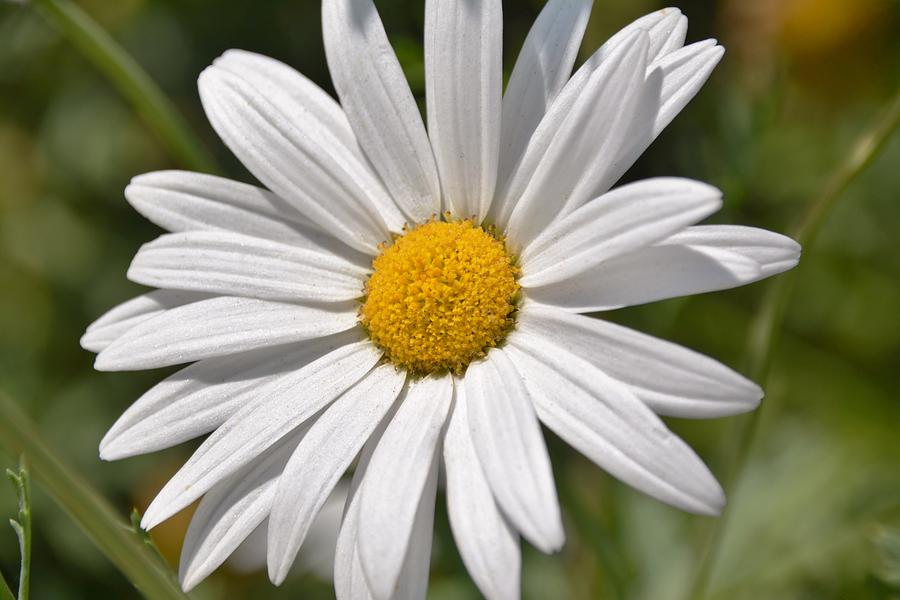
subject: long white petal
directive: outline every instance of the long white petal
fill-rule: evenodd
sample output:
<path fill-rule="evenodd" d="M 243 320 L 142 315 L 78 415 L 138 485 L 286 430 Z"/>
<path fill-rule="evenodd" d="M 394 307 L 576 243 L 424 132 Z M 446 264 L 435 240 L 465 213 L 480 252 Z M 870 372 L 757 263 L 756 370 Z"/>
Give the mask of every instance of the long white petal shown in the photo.
<path fill-rule="evenodd" d="M 179 577 L 184 591 L 190 591 L 223 563 L 238 547 L 269 515 L 278 482 L 286 462 L 306 431 L 302 428 L 281 441 L 232 475 L 224 479 L 209 490 L 201 501 L 191 520 L 184 542 L 179 561 Z"/>
<path fill-rule="evenodd" d="M 348 491 L 343 518 L 335 549 L 334 574 L 334 587 L 337 600 L 370 600 L 372 596 L 359 557 L 357 546 L 359 523 L 359 512 L 361 500 L 360 488 L 372 456 L 385 431 L 397 410 L 399 401 L 392 406 L 385 418 L 377 426 L 374 432 L 362 449 Z"/>
<path fill-rule="evenodd" d="M 127 332 L 142 322 L 162 314 L 167 310 L 210 298 L 210 294 L 173 290 L 156 290 L 127 301 L 109 310 L 89 326 L 79 342 L 85 350 L 99 353 Z"/>
<path fill-rule="evenodd" d="M 528 393 L 518 373 L 503 349 L 496 348 L 491 350 L 486 359 L 470 365 L 465 375 L 464 385 L 468 410 L 468 424 L 474 446 L 488 482 L 500 507 L 523 536 L 545 553 L 557 552 L 565 540 L 551 466 L 543 436 Z"/>
<path fill-rule="evenodd" d="M 448 516 L 459 553 L 469 573 L 483 595 L 489 600 L 516 600 L 520 598 L 521 555 L 518 536 L 508 523 L 497 505 L 472 441 L 468 417 L 468 402 L 463 384 L 457 382 L 453 412 L 448 424 L 443 447 L 443 455 L 446 478 L 446 496 Z"/>
<path fill-rule="evenodd" d="M 341 147 L 333 146 L 327 150 L 342 161 L 341 168 L 347 169 L 378 213 L 392 231 L 399 231 L 403 223 L 403 215 L 382 185 L 379 178 L 372 172 L 346 117 L 338 104 L 325 92 L 294 69 L 272 58 L 244 51 L 230 50 L 214 61 L 214 65 L 235 75 L 259 91 L 291 120 L 301 125 L 301 130 L 308 135 L 314 134 L 308 127 L 316 128 L 320 125 L 324 125 L 328 133 L 334 135 Z M 348 154 L 352 156 L 352 160 L 346 162 Z"/>
<path fill-rule="evenodd" d="M 572 314 L 557 308 L 529 303 L 520 310 L 518 325 L 521 331 L 538 336 L 549 343 L 566 349 L 597 367 L 607 375 L 627 385 L 632 392 L 658 414 L 688 418 L 711 418 L 737 414 L 757 408 L 763 395 L 762 389 L 733 370 L 710 358 L 685 348 L 603 320 Z"/>
<path fill-rule="evenodd" d="M 199 80 L 201 98 L 209 120 L 224 141 L 253 174 L 269 188 L 293 205 L 312 222 L 357 250 L 372 255 L 377 254 L 377 245 L 389 239 L 388 227 L 398 227 L 397 220 L 402 224 L 402 215 L 387 226 L 375 206 L 392 202 L 378 179 L 356 152 L 349 150 L 327 124 L 273 86 L 263 87 L 222 67 L 212 66 L 203 71 Z"/>
<path fill-rule="evenodd" d="M 317 515 L 307 534 L 304 544 L 300 551 L 292 573 L 313 573 L 320 579 L 325 581 L 332 580 L 335 560 L 335 547 L 342 520 L 348 493 L 348 482 L 340 481 L 334 488 Z M 259 556 L 258 570 L 265 569 L 266 551 Z M 266 532 L 264 532 L 262 543 L 267 544 Z"/>
<path fill-rule="evenodd" d="M 762 277 L 768 277 L 789 270 L 798 264 L 802 248 L 798 243 L 786 236 L 764 229 L 733 225 L 709 225 L 691 227 L 668 238 L 658 245 L 687 246 L 694 248 L 717 249 L 727 250 L 751 259 L 759 265 Z"/>
<path fill-rule="evenodd" d="M 192 231 L 162 236 L 141 247 L 128 270 L 128 279 L 149 286 L 289 302 L 341 302 L 361 297 L 369 270 L 334 255 L 225 231 Z"/>
<path fill-rule="evenodd" d="M 358 547 L 362 565 L 374 597 L 380 600 L 389 598 L 397 587 L 409 545 L 421 499 L 434 464 L 443 426 L 449 411 L 452 399 L 452 379 L 448 376 L 426 378 L 409 384 L 407 393 L 381 439 L 366 470 L 366 475 L 361 488 Z"/>
<path fill-rule="evenodd" d="M 440 183 L 433 154 L 420 112 L 395 54 L 388 40 L 378 13 L 371 0 L 326 0 L 322 5 L 324 38 L 329 67 L 338 95 L 362 147 L 400 208 L 412 222 L 423 222 L 441 211 Z"/>
<path fill-rule="evenodd" d="M 173 233 L 188 231 L 229 231 L 293 245 L 302 248 L 333 253 L 360 262 L 365 257 L 313 224 L 288 202 L 265 189 L 215 176 L 183 171 L 159 171 L 136 176 L 126 188 L 125 197 L 134 208 L 153 223 Z"/>
<path fill-rule="evenodd" d="M 326 92 L 300 72 L 280 61 L 257 53 L 232 48 L 214 61 L 215 65 L 252 82 L 255 87 L 279 94 L 292 102 L 292 106 L 282 99 L 281 103 L 289 110 L 295 111 L 301 109 L 309 114 L 311 119 L 321 123 L 349 151 L 361 159 L 363 155 L 351 126 L 341 106 Z"/>
<path fill-rule="evenodd" d="M 99 354 L 94 367 L 102 371 L 141 370 L 181 364 L 261 348 L 322 337 L 353 328 L 357 321 L 354 303 L 317 306 L 306 306 L 235 297 L 218 297 L 171 309 L 151 319 L 143 321 L 128 331 Z"/>
<path fill-rule="evenodd" d="M 570 108 L 560 115 L 559 98 L 538 128 L 507 188 L 498 194 L 504 205 L 514 204 L 507 226 L 507 233 L 514 247 L 523 248 L 559 215 L 564 215 L 591 199 L 597 180 L 603 179 L 616 164 L 610 160 L 626 142 L 644 88 L 649 38 L 645 31 L 636 31 L 614 50 L 608 59 L 590 75 L 584 88 Z"/>
<path fill-rule="evenodd" d="M 149 529 L 183 509 L 218 482 L 235 472 L 294 430 L 363 378 L 380 358 L 381 354 L 368 341 L 342 347 L 286 377 L 279 378 L 258 392 L 262 399 L 241 409 L 211 435 L 159 493 L 145 513 L 142 522 L 143 529 Z"/>
<path fill-rule="evenodd" d="M 631 101 L 633 115 L 631 119 L 618 119 L 619 142 L 604 149 L 602 156 L 603 169 L 592 167 L 583 177 L 565 212 L 575 209 L 579 202 L 584 202 L 606 191 L 631 165 L 656 136 L 654 129 L 662 100 L 664 72 L 654 67 L 665 57 L 682 46 L 687 28 L 687 19 L 676 8 L 665 8 L 638 19 L 615 34 L 586 61 L 571 78 L 553 102 L 529 142 L 530 149 L 516 163 L 510 176 L 500 181 L 492 215 L 494 223 L 502 229 L 508 225 L 510 216 L 531 180 L 546 151 L 546 147 L 578 106 L 587 103 L 591 111 L 597 102 L 590 96 L 595 93 L 591 85 L 600 74 L 601 67 L 607 71 L 638 34 L 646 36 L 648 49 L 645 64 L 650 65 L 647 80 Z"/>
<path fill-rule="evenodd" d="M 440 461 L 436 453 L 429 471 L 416 512 L 407 550 L 399 577 L 396 590 L 390 600 L 421 600 L 427 596 L 433 537 L 435 504 Z"/>
<path fill-rule="evenodd" d="M 360 501 L 358 491 L 354 496 L 350 496 L 338 537 L 336 549 L 334 581 L 336 600 L 372 600 L 373 597 L 363 570 L 357 547 L 359 520 Z"/>
<path fill-rule="evenodd" d="M 655 61 L 649 63 L 646 83 L 637 104 L 636 115 L 625 138 L 625 143 L 608 158 L 611 168 L 602 176 L 594 179 L 587 191 L 596 194 L 605 192 L 620 179 L 658 136 L 699 91 L 724 53 L 724 49 L 713 40 L 706 40 L 681 48 L 685 33 L 679 30 L 676 38 L 655 39 L 666 48 L 670 43 L 678 45 L 676 50 L 669 52 L 660 51 Z M 654 55 L 651 41 L 650 57 Z M 680 17 L 685 26 L 687 21 Z"/>
<path fill-rule="evenodd" d="M 663 74 L 663 84 L 660 109 L 654 123 L 654 137 L 660 133 L 690 101 L 702 87 L 724 54 L 724 48 L 717 45 L 715 40 L 709 39 L 681 48 L 662 57 L 650 65 L 649 70 L 659 69 Z"/>
<path fill-rule="evenodd" d="M 673 178 L 656 178 L 633 183 L 614 190 L 590 202 L 549 226 L 521 253 L 521 261 L 524 274 L 520 282 L 524 288 L 544 286 L 575 277 L 593 267 L 616 257 L 653 244 L 710 215 L 722 206 L 721 192 L 712 186 L 687 179 Z"/>
<path fill-rule="evenodd" d="M 429 133 L 442 183 L 446 209 L 463 218 L 475 216 L 479 222 L 487 215 L 495 192 L 500 142 L 502 90 L 502 8 L 500 0 L 426 0 L 425 43 L 426 89 Z"/>
<path fill-rule="evenodd" d="M 276 379 L 284 377 L 339 348 L 366 339 L 360 329 L 290 345 L 264 349 L 201 361 L 185 368 L 154 386 L 125 411 L 100 442 L 100 457 L 105 460 L 117 460 L 164 449 L 213 431 L 246 405 L 256 402 L 260 399 L 259 391 Z"/>
<path fill-rule="evenodd" d="M 663 422 L 624 385 L 609 377 L 588 362 L 559 347 L 547 347 L 525 332 L 515 332 L 509 337 L 507 350 L 530 392 L 540 420 L 576 449 L 620 480 L 659 500 L 687 511 L 702 514 L 718 514 L 724 504 L 724 493 L 706 466 L 686 444 L 665 427 Z"/>
<path fill-rule="evenodd" d="M 528 289 L 528 295 L 534 300 L 575 312 L 590 312 L 608 310 L 671 298 L 732 288 L 748 284 L 793 268 L 799 260 L 801 247 L 787 237 L 764 230 L 737 226 L 701 226 L 689 228 L 654 245 L 617 257 L 573 277 L 547 286 Z"/>
<path fill-rule="evenodd" d="M 678 8 L 665 8 L 657 12 L 662 14 L 657 24 L 647 28 L 651 38 L 649 53 L 650 60 L 654 61 L 675 51 L 683 46 L 686 38 L 688 23 L 687 17 L 683 15 Z"/>
<path fill-rule="evenodd" d="M 593 0 L 549 0 L 528 34 L 514 67 L 504 94 L 502 106 L 502 122 L 498 186 L 503 186 L 524 152 L 529 140 L 549 107 L 569 79 L 591 11 Z"/>
<path fill-rule="evenodd" d="M 268 537 L 268 559 L 270 579 L 278 586 L 287 575 L 314 519 L 340 478 L 391 407 L 403 387 L 406 375 L 389 364 L 377 368 L 330 406 L 316 422 L 293 454 L 285 469 L 273 506 Z"/>
<path fill-rule="evenodd" d="M 335 593 L 338 600 L 368 600 L 374 598 L 362 566 L 358 546 L 359 513 L 361 499 L 357 488 L 362 482 L 367 466 L 380 435 L 376 433 L 363 450 L 359 465 L 354 475 L 336 548 L 334 568 Z M 433 529 L 434 507 L 437 484 L 439 462 L 436 455 L 428 474 L 416 513 L 408 548 L 396 587 L 390 598 L 394 600 L 420 600 L 426 596 L 428 582 Z M 383 432 L 384 421 L 380 428 Z"/>
<path fill-rule="evenodd" d="M 647 83 L 640 111 L 641 117 L 636 119 L 628 137 L 628 143 L 620 149 L 614 160 L 616 167 L 597 183 L 596 192 L 603 192 L 619 180 L 658 136 L 699 91 L 724 53 L 724 48 L 716 45 L 715 40 L 704 40 L 661 56 L 649 66 Z"/>

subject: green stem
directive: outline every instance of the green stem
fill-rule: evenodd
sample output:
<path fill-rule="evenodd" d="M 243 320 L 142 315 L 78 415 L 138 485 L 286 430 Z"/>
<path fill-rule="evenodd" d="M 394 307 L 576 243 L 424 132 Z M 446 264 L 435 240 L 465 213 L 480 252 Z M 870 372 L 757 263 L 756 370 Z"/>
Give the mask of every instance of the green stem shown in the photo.
<path fill-rule="evenodd" d="M 175 159 L 186 168 L 203 172 L 217 172 L 215 162 L 198 141 L 172 103 L 143 69 L 109 34 L 76 5 L 68 0 L 31 0 L 31 4 L 107 77 L 118 90 L 133 106 L 137 112 L 157 135 Z"/>
<path fill-rule="evenodd" d="M 1 574 L 0 575 L 0 600 L 16 600 L 16 599 L 11 589 Z"/>
<path fill-rule="evenodd" d="M 19 540 L 21 560 L 20 574 L 18 592 L 18 600 L 29 600 L 30 594 L 30 578 L 32 549 L 32 527 L 30 477 L 26 465 L 24 456 L 21 456 L 18 473 L 7 468 L 7 474 L 16 489 L 18 500 L 18 510 L 17 519 L 10 519 L 10 524 L 15 531 Z"/>
<path fill-rule="evenodd" d="M 870 166 L 891 138 L 900 123 L 900 90 L 898 90 L 872 129 L 860 137 L 842 164 L 829 180 L 822 193 L 805 214 L 794 236 L 808 256 L 823 226 L 848 187 Z M 783 275 L 769 287 L 751 327 L 748 353 L 749 375 L 762 384 L 767 380 L 774 351 L 777 345 L 782 324 L 796 283 L 798 269 Z M 715 522 L 688 597 L 697 600 L 706 598 L 713 569 L 731 516 L 734 503 L 732 498 L 719 519 Z M 769 401 L 739 423 L 735 446 L 725 488 L 733 492 L 746 466 L 763 414 L 763 408 L 769 405 Z"/>
<path fill-rule="evenodd" d="M 27 454 L 31 470 L 57 504 L 65 511 L 99 549 L 136 587 L 145 598 L 156 600 L 186 600 L 187 596 L 181 592 L 170 571 L 158 561 L 152 550 L 130 531 L 130 527 L 89 483 L 42 441 L 33 423 L 13 402 L 0 395 L 0 445 L 14 455 Z"/>

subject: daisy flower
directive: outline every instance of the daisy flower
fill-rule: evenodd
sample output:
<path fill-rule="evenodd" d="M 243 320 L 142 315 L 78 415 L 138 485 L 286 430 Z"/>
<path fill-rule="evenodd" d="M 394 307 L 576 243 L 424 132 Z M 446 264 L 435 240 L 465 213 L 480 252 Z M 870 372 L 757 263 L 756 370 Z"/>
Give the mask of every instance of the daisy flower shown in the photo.
<path fill-rule="evenodd" d="M 243 51 L 228 51 L 201 74 L 198 87 L 207 116 L 220 137 L 266 189 L 192 172 L 157 172 L 136 177 L 125 192 L 131 205 L 169 233 L 141 248 L 128 271 L 130 280 L 158 289 L 115 308 L 88 329 L 82 346 L 98 353 L 96 368 L 110 372 L 191 364 L 146 392 L 113 426 L 99 447 L 103 460 L 123 459 L 210 434 L 153 501 L 141 522 L 148 530 L 201 498 L 182 555 L 181 582 L 189 589 L 218 566 L 251 532 L 265 526 L 269 576 L 282 583 L 324 502 L 348 469 L 353 473 L 336 548 L 334 578 L 338 598 L 423 598 L 427 587 L 435 500 L 441 471 L 452 530 L 466 567 L 486 598 L 519 597 L 520 537 L 548 554 L 564 546 L 564 531 L 542 424 L 616 478 L 663 502 L 693 513 L 715 515 L 725 503 L 720 485 L 698 457 L 659 417 L 716 418 L 754 409 L 764 394 L 758 386 L 709 357 L 583 314 L 744 285 L 795 266 L 800 247 L 772 232 L 738 226 L 694 226 L 723 204 L 718 189 L 692 180 L 660 177 L 609 190 L 701 87 L 724 52 L 712 39 L 684 46 L 687 20 L 676 8 L 644 16 L 612 37 L 570 77 L 591 8 L 591 0 L 550 0 L 529 34 L 503 93 L 501 0 L 425 0 L 426 126 L 371 0 L 323 0 L 323 29 L 328 62 L 340 103 L 283 63 Z"/>

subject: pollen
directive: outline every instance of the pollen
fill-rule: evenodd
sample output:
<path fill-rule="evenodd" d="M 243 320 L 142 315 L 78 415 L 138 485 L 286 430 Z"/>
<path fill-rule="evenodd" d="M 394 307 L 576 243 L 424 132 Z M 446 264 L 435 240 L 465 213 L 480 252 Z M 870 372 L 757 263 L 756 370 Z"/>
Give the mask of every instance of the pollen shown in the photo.
<path fill-rule="evenodd" d="M 374 271 L 366 285 L 366 296 L 359 318 L 373 341 L 396 366 L 417 374 L 440 372 L 463 373 L 468 364 L 502 342 L 513 326 L 519 287 L 515 262 L 506 249 L 503 238 L 494 231 L 477 226 L 471 221 L 440 221 L 434 220 L 409 230 L 381 248 L 382 252 L 373 262 Z"/>

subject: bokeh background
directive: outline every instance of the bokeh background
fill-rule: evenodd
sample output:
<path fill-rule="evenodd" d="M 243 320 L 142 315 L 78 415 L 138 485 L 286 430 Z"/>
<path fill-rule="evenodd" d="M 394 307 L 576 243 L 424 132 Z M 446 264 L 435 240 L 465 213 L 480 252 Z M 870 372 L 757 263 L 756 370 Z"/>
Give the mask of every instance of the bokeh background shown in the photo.
<path fill-rule="evenodd" d="M 847 191 L 815 246 L 805 254 L 767 388 L 768 394 L 746 475 L 731 493 L 733 512 L 712 576 L 710 598 L 900 598 L 900 140 L 895 136 L 869 170 Z M 163 374 L 103 374 L 92 371 L 92 356 L 77 346 L 83 329 L 107 308 L 143 291 L 123 277 L 136 248 L 161 233 L 129 208 L 121 193 L 132 175 L 179 166 L 106 80 L 26 4 L 0 2 L 0 392 L 9 395 L 37 421 L 45 438 L 127 515 L 133 505 L 141 509 L 192 450 L 190 446 L 109 465 L 97 459 L 98 441 L 120 412 Z M 725 208 L 714 221 L 756 225 L 788 233 L 900 83 L 900 3 L 894 0 L 684 0 L 679 7 L 690 17 L 689 42 L 716 36 L 729 50 L 711 81 L 625 178 L 675 174 L 707 181 L 725 190 Z M 689 516 L 634 493 L 549 435 L 569 540 L 560 556 L 547 557 L 525 548 L 523 597 L 531 599 L 677 599 L 687 591 L 714 521 Z M 204 119 L 195 87 L 197 74 L 219 54 L 232 46 L 265 53 L 289 63 L 329 90 L 316 0 L 79 0 L 78 4 L 113 34 L 165 90 L 231 177 L 253 180 L 226 151 Z M 745 288 L 611 313 L 608 317 L 712 355 L 739 369 L 746 366 L 748 326 L 770 281 Z M 129 584 L 36 485 L 33 584 L 35 598 L 137 598 Z M 226 566 L 193 593 L 194 598 L 332 598 L 330 584 L 300 573 L 279 590 L 262 573 L 243 574 Z M 378 0 L 377 5 L 417 96 L 424 97 L 422 0 Z M 430 598 L 440 600 L 478 598 L 452 543 L 443 506 L 439 504 Z M 708 422 L 670 421 L 719 475 L 727 475 L 742 417 Z M 618 28 L 663 4 L 650 0 L 597 0 L 582 53 L 582 60 Z M 507 73 L 543 0 L 505 1 Z M 158 546 L 174 565 L 187 519 L 184 514 L 153 533 Z M 13 582 L 19 559 L 13 530 L 0 526 L 0 571 Z M 0 516 L 14 515 L 14 491 L 0 482 Z M 1 454 L 2 467 L 13 466 L 15 458 Z"/>

